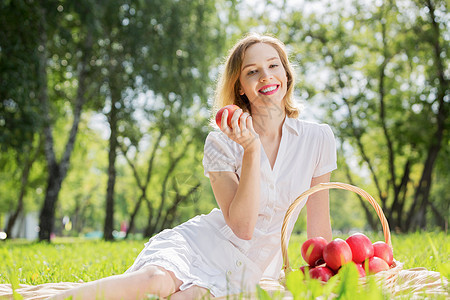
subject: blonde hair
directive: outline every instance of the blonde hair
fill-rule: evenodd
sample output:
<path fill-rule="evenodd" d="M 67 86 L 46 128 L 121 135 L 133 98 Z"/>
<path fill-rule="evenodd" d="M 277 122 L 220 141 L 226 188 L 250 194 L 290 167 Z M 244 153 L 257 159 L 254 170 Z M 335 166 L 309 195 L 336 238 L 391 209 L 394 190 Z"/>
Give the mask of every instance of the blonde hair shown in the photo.
<path fill-rule="evenodd" d="M 240 83 L 239 79 L 245 52 L 250 46 L 259 43 L 264 43 L 272 46 L 277 51 L 287 75 L 287 90 L 284 99 L 284 104 L 286 115 L 292 118 L 297 118 L 299 114 L 299 109 L 295 106 L 293 94 L 295 82 L 294 71 L 288 59 L 284 43 L 274 37 L 267 35 L 261 35 L 252 33 L 239 40 L 229 52 L 228 56 L 225 63 L 225 67 L 219 79 L 217 84 L 213 109 L 213 116 L 222 107 L 233 103 L 243 109 L 243 111 L 251 114 L 251 109 L 249 99 L 244 95 L 241 96 L 239 92 L 240 88 Z"/>

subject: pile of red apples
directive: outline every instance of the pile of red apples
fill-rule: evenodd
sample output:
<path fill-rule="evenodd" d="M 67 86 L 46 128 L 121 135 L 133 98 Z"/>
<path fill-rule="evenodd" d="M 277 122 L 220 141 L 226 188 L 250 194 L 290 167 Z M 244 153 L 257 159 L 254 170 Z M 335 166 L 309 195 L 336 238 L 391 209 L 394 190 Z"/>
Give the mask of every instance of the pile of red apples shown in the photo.
<path fill-rule="evenodd" d="M 328 243 L 323 237 L 317 237 L 309 239 L 302 244 L 301 253 L 308 266 L 303 266 L 299 269 L 304 273 L 309 269 L 309 277 L 317 279 L 326 282 L 337 273 L 342 266 L 349 263 L 355 264 L 359 273 L 359 277 L 364 277 L 368 274 L 373 274 L 390 269 L 394 262 L 392 249 L 387 243 L 380 241 L 374 243 L 365 235 L 361 233 L 355 233 L 345 240 L 337 238 Z"/>

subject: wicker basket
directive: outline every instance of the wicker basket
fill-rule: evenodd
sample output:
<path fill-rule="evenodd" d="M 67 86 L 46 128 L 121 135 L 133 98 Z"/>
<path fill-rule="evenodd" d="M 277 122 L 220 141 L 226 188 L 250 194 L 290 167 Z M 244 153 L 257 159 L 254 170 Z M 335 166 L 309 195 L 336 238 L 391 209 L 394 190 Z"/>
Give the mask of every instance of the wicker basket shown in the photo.
<path fill-rule="evenodd" d="M 281 244 L 285 275 L 292 270 L 289 263 L 288 253 L 288 249 L 289 236 L 287 232 L 288 225 L 292 215 L 298 205 L 309 196 L 319 191 L 335 188 L 338 189 L 348 190 L 357 193 L 369 202 L 375 210 L 381 222 L 385 240 L 386 243 L 392 248 L 391 238 L 389 226 L 386 218 L 381 208 L 372 196 L 360 188 L 349 184 L 336 182 L 331 182 L 327 183 L 322 183 L 315 186 L 304 192 L 291 204 L 287 211 L 282 225 L 281 236 Z M 383 280 L 386 287 L 390 289 L 394 287 L 395 281 L 399 272 L 402 270 L 403 264 L 395 260 L 389 270 L 380 272 L 375 274 L 376 280 Z"/>

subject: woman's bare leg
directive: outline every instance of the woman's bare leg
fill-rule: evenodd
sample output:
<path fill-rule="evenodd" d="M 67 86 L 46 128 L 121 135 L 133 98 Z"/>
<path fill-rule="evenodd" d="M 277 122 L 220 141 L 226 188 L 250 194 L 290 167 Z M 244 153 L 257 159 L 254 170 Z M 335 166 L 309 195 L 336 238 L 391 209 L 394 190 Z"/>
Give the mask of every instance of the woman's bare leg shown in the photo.
<path fill-rule="evenodd" d="M 136 300 L 143 299 L 148 294 L 153 294 L 162 297 L 166 297 L 178 291 L 182 282 L 175 277 L 173 273 L 157 266 L 149 266 L 134 272 L 111 276 L 87 283 L 54 296 L 49 299 L 60 300 L 65 299 L 71 296 L 73 300 L 103 299 L 120 300 Z"/>

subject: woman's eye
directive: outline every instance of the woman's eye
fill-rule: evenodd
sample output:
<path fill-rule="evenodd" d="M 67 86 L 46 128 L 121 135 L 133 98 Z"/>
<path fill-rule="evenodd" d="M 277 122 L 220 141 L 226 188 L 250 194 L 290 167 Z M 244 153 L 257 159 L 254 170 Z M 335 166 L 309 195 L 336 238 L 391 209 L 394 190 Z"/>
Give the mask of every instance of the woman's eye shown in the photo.
<path fill-rule="evenodd" d="M 258 71 L 254 70 L 252 70 L 248 72 L 247 75 L 252 75 L 256 73 Z"/>
<path fill-rule="evenodd" d="M 278 67 L 278 64 L 272 64 L 271 63 L 270 68 L 273 68 Z"/>

